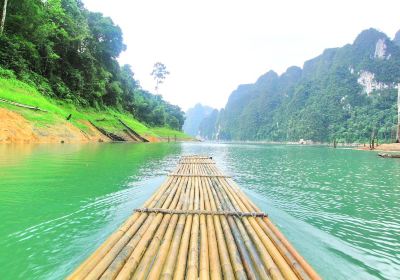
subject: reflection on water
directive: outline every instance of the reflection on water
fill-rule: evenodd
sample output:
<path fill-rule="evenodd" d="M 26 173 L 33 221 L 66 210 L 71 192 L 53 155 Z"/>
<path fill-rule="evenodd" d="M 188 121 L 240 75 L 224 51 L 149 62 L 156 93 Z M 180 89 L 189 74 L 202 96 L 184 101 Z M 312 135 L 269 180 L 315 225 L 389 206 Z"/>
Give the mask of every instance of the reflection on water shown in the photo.
<path fill-rule="evenodd" d="M 325 279 L 393 279 L 400 274 L 400 173 L 400 161 L 377 158 L 374 153 L 316 147 L 234 144 L 186 143 L 182 144 L 125 144 L 12 146 L 0 144 L 0 215 L 2 219 L 0 230 L 0 279 L 53 279 L 65 276 L 129 216 L 133 208 L 140 206 L 151 194 L 174 167 L 180 155 L 198 153 L 212 155 L 223 170 L 234 177 L 252 199 L 265 211 Z"/>

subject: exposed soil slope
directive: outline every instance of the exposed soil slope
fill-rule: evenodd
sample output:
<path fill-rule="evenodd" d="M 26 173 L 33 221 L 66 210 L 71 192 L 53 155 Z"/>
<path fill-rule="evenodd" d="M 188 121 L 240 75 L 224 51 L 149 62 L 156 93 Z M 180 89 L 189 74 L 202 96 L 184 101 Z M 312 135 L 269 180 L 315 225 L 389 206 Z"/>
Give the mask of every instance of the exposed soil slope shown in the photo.
<path fill-rule="evenodd" d="M 100 132 L 88 123 L 84 123 L 89 129 L 88 133 L 82 131 L 68 122 L 58 123 L 53 125 L 39 126 L 33 124 L 17 113 L 4 108 L 0 108 L 0 143 L 74 143 L 101 142 L 107 142 L 111 140 L 100 133 Z"/>
<path fill-rule="evenodd" d="M 0 143 L 76 143 L 116 141 L 139 142 L 180 141 L 192 140 L 189 136 L 180 131 L 175 130 L 168 127 L 150 127 L 136 119 L 130 113 L 119 111 L 114 108 L 103 108 L 79 107 L 72 103 L 61 100 L 57 100 L 43 95 L 34 87 L 18 80 L 0 77 Z"/>

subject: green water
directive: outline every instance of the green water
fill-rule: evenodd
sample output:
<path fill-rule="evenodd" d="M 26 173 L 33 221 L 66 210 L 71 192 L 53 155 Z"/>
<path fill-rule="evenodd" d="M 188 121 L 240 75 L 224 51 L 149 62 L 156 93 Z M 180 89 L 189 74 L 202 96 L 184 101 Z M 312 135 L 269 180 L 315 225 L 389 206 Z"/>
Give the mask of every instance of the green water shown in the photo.
<path fill-rule="evenodd" d="M 237 181 L 256 204 L 266 211 L 287 237 L 325 279 L 398 279 L 400 275 L 400 160 L 378 158 L 375 153 L 319 147 L 233 144 L 187 143 L 183 144 L 125 144 L 12 146 L 0 144 L 0 279 L 62 279 L 92 251 L 131 214 L 133 208 L 140 206 L 152 193 L 174 167 L 180 155 L 198 153 L 212 155 L 223 170 Z"/>

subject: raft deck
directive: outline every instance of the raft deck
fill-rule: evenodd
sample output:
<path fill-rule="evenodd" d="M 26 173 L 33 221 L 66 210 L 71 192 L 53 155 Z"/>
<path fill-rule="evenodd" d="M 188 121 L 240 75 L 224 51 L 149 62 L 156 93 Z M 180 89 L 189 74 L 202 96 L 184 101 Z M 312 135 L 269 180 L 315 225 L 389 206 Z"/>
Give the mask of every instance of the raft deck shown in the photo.
<path fill-rule="evenodd" d="M 71 274 L 67 279 L 320 279 L 318 275 L 290 244 L 264 213 L 248 199 L 231 178 L 222 173 L 211 158 L 206 156 L 183 156 L 176 169 L 145 204 L 134 212 L 121 227 L 110 236 L 98 249 Z"/>

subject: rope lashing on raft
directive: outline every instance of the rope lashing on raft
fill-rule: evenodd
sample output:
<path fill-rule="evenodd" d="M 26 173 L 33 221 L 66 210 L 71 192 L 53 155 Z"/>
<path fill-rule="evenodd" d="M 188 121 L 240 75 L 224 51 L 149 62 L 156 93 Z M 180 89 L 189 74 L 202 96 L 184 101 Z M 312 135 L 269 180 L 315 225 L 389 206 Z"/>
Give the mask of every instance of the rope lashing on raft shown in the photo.
<path fill-rule="evenodd" d="M 135 211 L 133 212 L 145 213 L 154 213 L 169 214 L 174 215 L 172 214 L 193 215 L 223 215 L 227 216 L 248 217 L 268 217 L 268 214 L 261 212 L 251 212 L 229 211 L 218 211 L 196 210 L 176 210 L 172 209 L 154 208 L 137 208 L 133 210 Z"/>
<path fill-rule="evenodd" d="M 210 177 L 227 178 L 231 178 L 231 176 L 221 175 L 215 175 L 199 174 L 181 174 L 171 173 L 173 174 L 168 174 L 168 176 L 181 177 Z"/>
<path fill-rule="evenodd" d="M 180 161 L 177 163 L 182 164 L 216 164 L 215 162 L 211 161 L 201 161 L 203 162 L 195 161 Z"/>
<path fill-rule="evenodd" d="M 210 156 L 197 156 L 194 155 L 190 156 L 184 156 L 180 159 L 182 160 L 189 159 L 193 159 L 197 160 L 198 159 L 212 159 L 212 157 Z"/>

